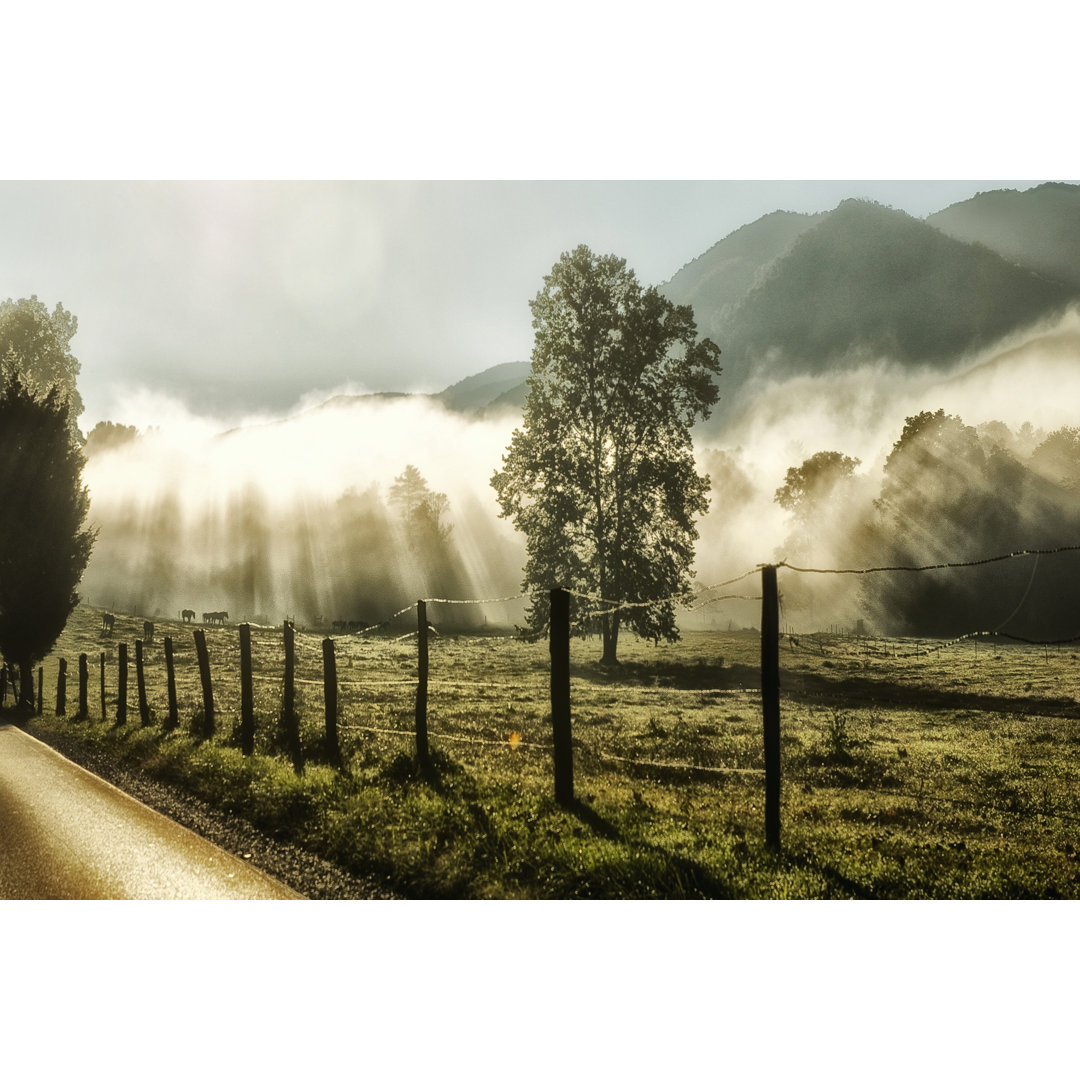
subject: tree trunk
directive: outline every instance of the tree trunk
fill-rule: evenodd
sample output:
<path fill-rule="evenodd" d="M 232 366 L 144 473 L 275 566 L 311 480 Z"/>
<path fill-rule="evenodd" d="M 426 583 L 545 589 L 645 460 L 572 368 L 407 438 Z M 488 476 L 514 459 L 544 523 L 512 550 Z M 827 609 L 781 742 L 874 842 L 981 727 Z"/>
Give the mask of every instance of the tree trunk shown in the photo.
<path fill-rule="evenodd" d="M 607 666 L 614 666 L 618 664 L 617 655 L 617 646 L 620 623 L 619 613 L 612 615 L 604 615 L 602 619 L 602 630 L 603 650 L 601 664 Z"/>

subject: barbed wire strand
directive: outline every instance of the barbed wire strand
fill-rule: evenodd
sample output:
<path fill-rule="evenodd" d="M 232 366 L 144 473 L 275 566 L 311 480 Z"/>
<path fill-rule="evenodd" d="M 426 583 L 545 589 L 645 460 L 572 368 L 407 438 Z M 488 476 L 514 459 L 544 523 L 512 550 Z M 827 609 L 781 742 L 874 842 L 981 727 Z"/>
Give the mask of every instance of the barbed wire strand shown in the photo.
<path fill-rule="evenodd" d="M 1022 557 L 1049 555 L 1080 551 L 1080 545 L 1064 545 L 1055 548 L 1045 549 L 1024 549 L 976 560 L 948 562 L 918 566 L 900 565 L 859 568 L 817 568 L 796 566 L 785 561 L 774 564 L 765 564 L 787 569 L 799 573 L 812 573 L 830 575 L 861 575 L 888 572 L 922 572 L 934 570 L 966 568 L 985 565 Z"/>

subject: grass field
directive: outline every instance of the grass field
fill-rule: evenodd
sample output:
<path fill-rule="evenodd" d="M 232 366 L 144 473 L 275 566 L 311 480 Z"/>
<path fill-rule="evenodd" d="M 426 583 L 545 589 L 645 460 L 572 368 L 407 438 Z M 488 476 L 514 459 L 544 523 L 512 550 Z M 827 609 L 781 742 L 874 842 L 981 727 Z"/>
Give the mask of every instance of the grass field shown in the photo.
<path fill-rule="evenodd" d="M 257 754 L 245 759 L 239 749 L 239 636 L 235 627 L 207 628 L 218 728 L 211 740 L 198 738 L 202 701 L 191 627 L 158 622 L 155 643 L 146 647 L 146 680 L 153 722 L 139 724 L 132 643 L 142 634 L 142 621 L 118 615 L 113 638 L 100 635 L 100 610 L 80 606 L 45 666 L 44 723 L 61 726 L 120 757 L 357 871 L 383 873 L 402 894 L 416 897 L 795 898 L 1077 898 L 1080 894 L 1080 655 L 1073 651 L 967 642 L 930 653 L 916 643 L 821 636 L 782 640 L 782 851 L 774 854 L 764 846 L 759 636 L 754 632 L 687 633 L 680 644 L 655 647 L 624 637 L 617 670 L 600 667 L 598 641 L 572 642 L 575 808 L 558 807 L 553 792 L 547 644 L 493 636 L 433 637 L 428 722 L 435 769 L 425 777 L 416 768 L 413 727 L 416 674 L 416 639 L 349 635 L 336 639 L 344 770 L 329 766 L 324 741 L 321 634 L 297 631 L 297 703 L 307 764 L 302 777 L 294 775 L 279 730 L 283 661 L 282 628 L 253 628 Z M 174 637 L 181 725 L 165 735 L 166 683 L 162 636 Z M 130 642 L 128 723 L 116 725 L 117 644 Z M 90 655 L 90 721 L 77 721 L 78 655 Z M 68 660 L 68 719 L 53 718 L 58 658 Z M 106 652 L 107 718 L 101 716 L 97 657 Z"/>

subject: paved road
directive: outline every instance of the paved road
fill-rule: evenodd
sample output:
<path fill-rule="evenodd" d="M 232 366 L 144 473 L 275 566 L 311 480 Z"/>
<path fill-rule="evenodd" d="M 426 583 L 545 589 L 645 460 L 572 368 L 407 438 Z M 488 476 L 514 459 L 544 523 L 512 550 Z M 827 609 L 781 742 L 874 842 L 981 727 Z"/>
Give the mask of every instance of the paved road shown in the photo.
<path fill-rule="evenodd" d="M 68 760 L 14 726 L 0 724 L 0 899 L 300 899 L 299 895 L 254 868 L 146 806 Z"/>

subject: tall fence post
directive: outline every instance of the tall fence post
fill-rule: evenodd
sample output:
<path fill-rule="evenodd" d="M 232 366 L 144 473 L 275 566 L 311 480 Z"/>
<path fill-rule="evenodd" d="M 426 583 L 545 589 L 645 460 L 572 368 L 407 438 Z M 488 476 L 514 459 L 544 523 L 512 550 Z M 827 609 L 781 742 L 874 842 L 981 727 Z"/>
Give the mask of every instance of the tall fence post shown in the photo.
<path fill-rule="evenodd" d="M 146 726 L 150 721 L 150 713 L 146 693 L 143 652 L 143 643 L 140 639 L 135 644 L 136 678 L 137 685 L 138 705 L 141 725 Z"/>
<path fill-rule="evenodd" d="M 106 655 L 103 650 L 99 657 L 100 689 L 100 696 L 101 716 L 103 722 L 106 718 L 106 700 L 105 677 Z"/>
<path fill-rule="evenodd" d="M 79 704 L 78 719 L 85 720 L 89 718 L 88 702 L 88 684 L 89 678 L 88 657 L 86 653 L 81 653 L 79 659 Z"/>
<path fill-rule="evenodd" d="M 128 658 L 127 644 L 122 642 L 118 647 L 118 679 L 116 723 L 121 724 L 126 723 L 127 717 Z"/>
<path fill-rule="evenodd" d="M 213 693 L 209 659 L 204 630 L 198 629 L 193 632 L 196 649 L 202 687 L 203 701 L 203 721 L 202 734 L 204 738 L 210 738 L 214 735 L 215 724 Z"/>
<path fill-rule="evenodd" d="M 166 719 L 163 725 L 164 730 L 169 731 L 174 730 L 179 723 L 173 651 L 173 642 L 171 636 L 164 636 L 164 652 L 166 665 L 167 679 L 168 711 Z"/>
<path fill-rule="evenodd" d="M 295 774 L 303 775 L 304 767 L 298 720 L 295 710 L 295 641 L 293 624 L 287 619 L 284 624 L 284 635 L 285 663 L 283 697 L 283 720 L 287 744 Z"/>
<path fill-rule="evenodd" d="M 427 722 L 428 675 L 429 669 L 428 628 L 425 601 L 417 600 L 418 636 L 418 677 L 415 718 L 417 756 L 421 767 L 426 768 L 430 765 Z"/>
<path fill-rule="evenodd" d="M 765 822 L 766 844 L 777 852 L 780 847 L 780 712 L 779 643 L 779 610 L 776 565 L 762 566 L 761 670 L 765 768 Z"/>
<path fill-rule="evenodd" d="M 561 589 L 553 589 L 550 595 L 550 623 L 551 701 L 553 731 L 555 796 L 558 803 L 569 806 L 573 801 L 573 766 L 571 732 L 569 647 L 570 639 L 570 594 Z"/>
<path fill-rule="evenodd" d="M 322 642 L 324 677 L 324 695 L 326 744 L 331 763 L 340 769 L 342 761 L 338 733 L 337 717 L 338 705 L 338 690 L 334 639 L 327 637 Z"/>
<path fill-rule="evenodd" d="M 254 753 L 253 671 L 251 647 L 250 624 L 242 623 L 239 628 L 240 642 L 241 702 L 241 747 L 243 755 L 248 756 Z"/>
<path fill-rule="evenodd" d="M 67 670 L 67 660 L 60 657 L 59 662 L 57 681 L 56 708 L 55 716 L 66 716 L 66 692 Z"/>

